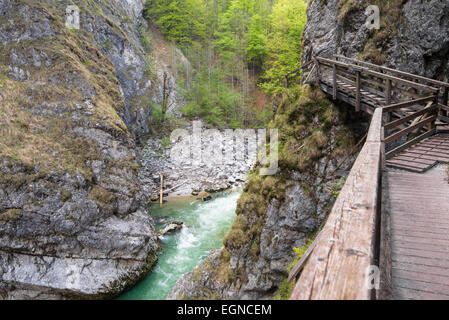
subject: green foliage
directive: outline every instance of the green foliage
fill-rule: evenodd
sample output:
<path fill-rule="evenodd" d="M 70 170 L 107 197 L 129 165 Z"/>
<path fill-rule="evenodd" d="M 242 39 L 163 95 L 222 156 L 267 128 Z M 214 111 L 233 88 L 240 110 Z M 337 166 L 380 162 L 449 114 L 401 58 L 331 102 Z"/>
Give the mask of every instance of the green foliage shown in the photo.
<path fill-rule="evenodd" d="M 258 87 L 263 88 L 266 95 L 279 93 L 299 79 L 302 31 L 306 21 L 306 4 L 304 0 L 222 0 L 147 0 L 145 7 L 145 15 L 150 21 L 158 26 L 167 38 L 174 41 L 181 47 L 191 63 L 192 68 L 180 70 L 180 81 L 187 103 L 181 110 L 185 116 L 192 119 L 199 117 L 204 119 L 214 126 L 236 128 L 253 126 L 258 127 L 265 126 L 271 120 L 272 108 L 269 99 L 260 99 L 261 91 Z"/>
<path fill-rule="evenodd" d="M 307 5 L 304 1 L 279 0 L 274 4 L 271 16 L 271 31 L 269 35 L 267 45 L 269 52 L 269 58 L 266 63 L 266 70 L 263 76 L 265 80 L 261 85 L 268 94 L 280 94 L 286 91 L 292 84 L 296 83 L 299 79 L 301 68 L 300 62 L 301 50 L 302 33 L 306 23 L 307 19 L 306 11 Z"/>
<path fill-rule="evenodd" d="M 248 44 L 246 50 L 248 62 L 259 68 L 261 67 L 268 53 L 266 46 L 267 39 L 263 32 L 262 28 L 262 24 L 261 17 L 256 14 L 251 19 L 248 32 Z"/>
<path fill-rule="evenodd" d="M 328 191 L 332 193 L 333 197 L 336 199 L 340 193 L 341 190 L 344 184 L 344 182 L 335 182 L 330 186 L 328 187 Z"/>
<path fill-rule="evenodd" d="M 162 146 L 166 148 L 167 147 L 169 147 L 171 143 L 170 141 L 170 137 L 163 137 L 161 140 Z"/>
<path fill-rule="evenodd" d="M 156 22 L 162 29 L 163 33 L 171 40 L 175 41 L 183 45 L 188 45 L 197 40 L 201 40 L 205 38 L 204 8 L 202 0 L 147 0 L 144 10 L 146 18 Z"/>

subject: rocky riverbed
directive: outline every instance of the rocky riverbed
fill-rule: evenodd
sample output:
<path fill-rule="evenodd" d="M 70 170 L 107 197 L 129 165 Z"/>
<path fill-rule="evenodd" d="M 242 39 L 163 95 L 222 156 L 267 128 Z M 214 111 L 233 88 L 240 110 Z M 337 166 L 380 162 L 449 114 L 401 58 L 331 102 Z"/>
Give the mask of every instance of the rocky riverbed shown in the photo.
<path fill-rule="evenodd" d="M 246 179 L 248 173 L 254 164 L 255 158 L 250 156 L 246 153 L 244 158 L 240 160 L 234 158 L 232 162 L 228 163 L 213 165 L 206 163 L 200 163 L 196 164 L 191 162 L 180 163 L 172 159 L 171 154 L 171 148 L 176 148 L 176 145 L 169 144 L 164 146 L 161 139 L 151 138 L 146 141 L 146 146 L 140 149 L 139 153 L 141 168 L 139 175 L 139 179 L 146 193 L 154 200 L 158 200 L 160 189 L 160 173 L 164 176 L 164 191 L 165 196 L 191 195 L 197 196 L 202 192 L 215 192 L 237 187 L 241 187 Z M 213 149 L 220 147 L 204 145 L 203 150 L 208 147 Z M 223 155 L 226 151 L 226 145 L 223 149 Z"/>

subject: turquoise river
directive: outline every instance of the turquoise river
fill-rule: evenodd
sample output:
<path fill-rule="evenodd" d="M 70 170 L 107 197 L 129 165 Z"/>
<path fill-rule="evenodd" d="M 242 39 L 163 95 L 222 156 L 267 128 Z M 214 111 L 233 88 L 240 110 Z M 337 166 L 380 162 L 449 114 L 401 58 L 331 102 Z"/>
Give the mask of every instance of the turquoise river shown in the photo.
<path fill-rule="evenodd" d="M 222 248 L 224 238 L 235 218 L 235 212 L 237 201 L 240 195 L 238 192 L 216 194 L 212 200 L 205 202 L 191 198 L 172 198 L 160 209 L 158 205 L 150 207 L 150 214 L 154 217 L 167 217 L 167 220 L 184 221 L 184 226 L 181 231 L 160 237 L 160 242 L 163 250 L 156 265 L 146 278 L 129 291 L 121 295 L 118 299 L 131 300 L 156 300 L 165 299 L 180 276 L 185 273 L 191 271 L 203 261 L 211 250 Z M 157 224 L 156 229 L 163 227 Z"/>

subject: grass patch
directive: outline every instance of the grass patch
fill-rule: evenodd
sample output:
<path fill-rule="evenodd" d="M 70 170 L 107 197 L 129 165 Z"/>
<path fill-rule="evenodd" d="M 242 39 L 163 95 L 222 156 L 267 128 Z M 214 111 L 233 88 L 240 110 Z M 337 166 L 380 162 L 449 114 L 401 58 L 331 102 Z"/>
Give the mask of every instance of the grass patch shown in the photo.
<path fill-rule="evenodd" d="M 10 209 L 0 213 L 0 221 L 7 222 L 13 221 L 18 219 L 22 216 L 23 212 L 22 209 Z"/>
<path fill-rule="evenodd" d="M 109 206 L 116 200 L 116 197 L 111 193 L 102 187 L 95 184 L 89 193 L 89 199 L 94 200 L 100 207 Z"/>
<path fill-rule="evenodd" d="M 290 273 L 291 271 L 314 241 L 317 235 L 317 231 L 308 236 L 308 238 L 305 245 L 304 245 L 299 248 L 292 248 L 295 253 L 295 257 L 288 267 L 286 272 Z M 275 300 L 288 300 L 290 297 L 295 286 L 295 281 L 289 282 L 287 276 L 280 284 L 278 290 L 273 298 Z"/>

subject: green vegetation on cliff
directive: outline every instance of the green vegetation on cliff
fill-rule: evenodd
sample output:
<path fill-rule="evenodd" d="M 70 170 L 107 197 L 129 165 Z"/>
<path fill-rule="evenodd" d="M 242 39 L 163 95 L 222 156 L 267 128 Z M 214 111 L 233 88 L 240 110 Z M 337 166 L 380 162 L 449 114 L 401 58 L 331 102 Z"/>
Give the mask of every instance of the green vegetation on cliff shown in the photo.
<path fill-rule="evenodd" d="M 340 10 L 338 17 L 342 20 L 344 24 L 350 23 L 351 13 L 363 11 L 364 9 L 370 5 L 377 5 L 380 10 L 380 30 L 372 29 L 366 42 L 364 48 L 357 58 L 369 61 L 381 65 L 386 62 L 386 57 L 384 50 L 389 40 L 397 35 L 399 26 L 403 21 L 403 16 L 402 9 L 407 0 L 364 0 L 360 1 L 352 0 L 340 0 L 338 4 Z"/>
<path fill-rule="evenodd" d="M 33 3 L 28 4 L 30 11 L 40 12 L 32 22 L 21 15 L 15 16 L 15 28 L 24 33 L 31 23 L 44 25 L 48 23 L 54 32 L 54 36 L 11 43 L 1 46 L 0 51 L 0 147 L 0 159 L 8 169 L 21 168 L 22 175 L 0 172 L 0 184 L 13 185 L 16 189 L 28 183 L 42 179 L 50 172 L 81 174 L 85 177 L 90 185 L 95 185 L 94 176 L 89 163 L 102 159 L 101 148 L 95 139 L 89 138 L 85 127 L 103 130 L 112 136 L 127 143 L 131 141 L 131 136 L 118 113 L 124 112 L 124 102 L 120 92 L 115 68 L 93 43 L 93 35 L 84 29 L 72 30 L 66 28 L 62 17 L 65 12 L 66 5 L 57 5 L 47 2 Z M 84 1 L 78 6 L 94 16 L 103 16 L 97 4 Z M 134 158 L 130 156 L 127 161 L 122 163 L 121 169 L 134 170 L 137 165 Z M 109 19 L 110 28 L 121 34 L 125 35 L 118 25 Z M 118 164 L 111 160 L 106 170 L 116 168 Z M 64 201 L 70 198 L 62 191 Z M 18 79 L 21 71 L 24 75 L 25 79 Z"/>

